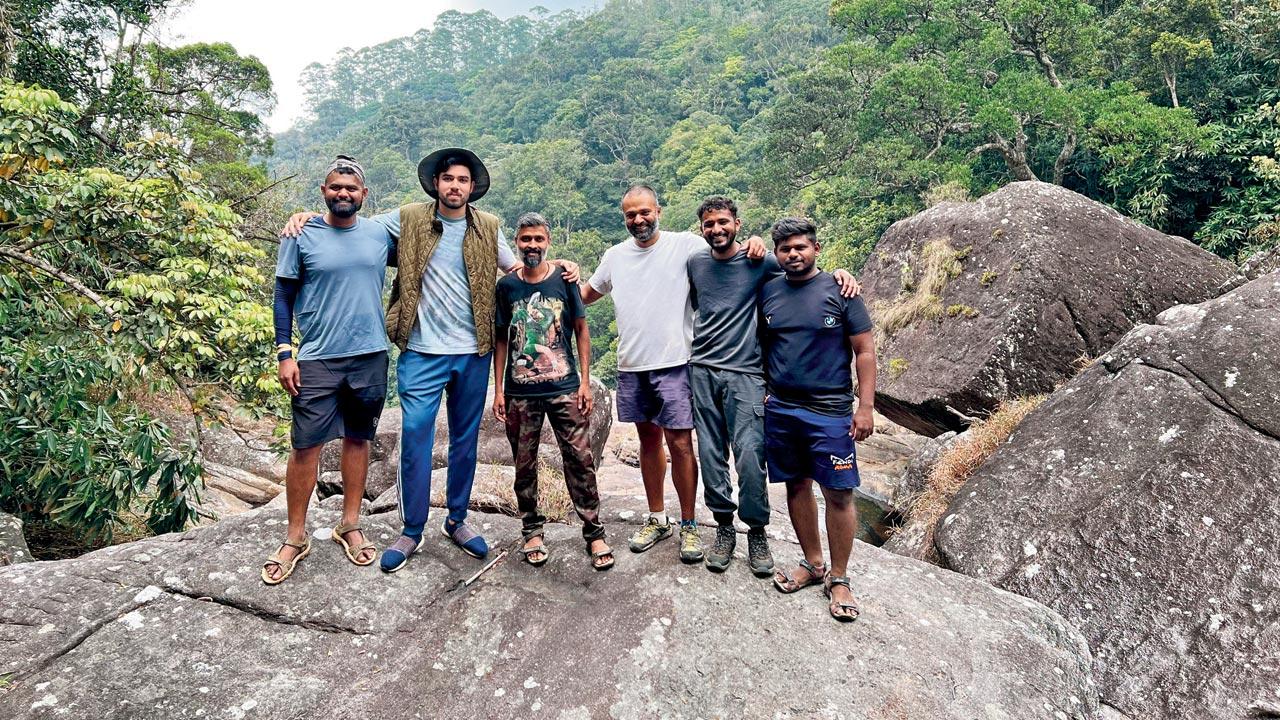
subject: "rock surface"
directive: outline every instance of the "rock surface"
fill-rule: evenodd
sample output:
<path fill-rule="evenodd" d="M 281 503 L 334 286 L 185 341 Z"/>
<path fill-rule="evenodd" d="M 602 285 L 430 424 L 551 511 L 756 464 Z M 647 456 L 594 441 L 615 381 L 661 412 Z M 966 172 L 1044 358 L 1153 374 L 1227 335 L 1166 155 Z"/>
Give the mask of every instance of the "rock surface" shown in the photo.
<path fill-rule="evenodd" d="M 258 432 L 248 431 L 243 438 L 233 430 L 223 426 L 210 426 L 203 429 L 201 450 L 206 460 L 226 466 L 239 469 L 281 484 L 285 482 L 287 460 L 285 456 L 270 446 L 267 439 L 260 436 Z"/>
<path fill-rule="evenodd" d="M 1131 327 L 1176 304 L 1207 300 L 1233 272 L 1231 265 L 1181 238 L 1168 236 L 1126 218 L 1107 207 L 1061 187 L 1039 182 L 1016 182 L 971 203 L 944 203 L 891 226 L 860 276 L 878 324 L 891 315 L 886 304 L 903 303 L 904 278 L 915 284 L 918 300 L 924 300 L 922 247 L 941 238 L 965 256 L 954 258 L 958 275 L 949 279 L 936 300 L 921 305 L 915 321 L 895 333 L 877 349 L 881 364 L 876 408 L 896 422 L 929 436 L 966 427 L 966 417 L 985 415 L 1003 398 L 1047 392 L 1076 372 L 1078 358 L 1100 356 Z"/>
<path fill-rule="evenodd" d="M 1280 245 L 1267 250 L 1256 253 L 1249 257 L 1240 267 L 1236 274 L 1221 286 L 1219 293 L 1224 294 L 1263 275 L 1280 270 Z"/>
<path fill-rule="evenodd" d="M 906 512 L 908 504 L 925 489 L 931 472 L 944 452 L 967 435 L 963 433 L 949 432 L 929 440 L 920 446 L 916 456 L 910 460 L 898 481 L 898 486 L 905 517 L 882 547 L 888 551 L 934 564 L 940 563 L 935 546 L 930 542 L 926 542 L 928 523 L 925 519 L 911 516 Z"/>
<path fill-rule="evenodd" d="M 29 562 L 33 560 L 23 534 L 23 522 L 15 516 L 0 512 L 0 566 Z"/>
<path fill-rule="evenodd" d="M 1227 720 L 1248 717 L 1251 703 L 1280 700 L 1280 556 L 1277 544 L 1280 510 L 1280 274 L 1261 277 L 1224 296 L 1196 305 L 1170 308 L 1153 325 L 1138 326 L 1088 370 L 1051 396 L 965 485 L 940 525 L 936 543 L 946 566 L 1050 605 L 1084 632 L 1094 651 L 1096 676 L 1105 702 L 1133 718 Z"/>
<path fill-rule="evenodd" d="M 219 463 L 206 461 L 204 465 L 204 480 L 206 487 L 214 488 L 231 495 L 249 505 L 256 507 L 267 503 L 284 490 L 283 484 L 261 477 L 242 469 L 223 465 Z"/>
<path fill-rule="evenodd" d="M 0 694 L 0 716 L 10 718 L 174 719 L 195 717 L 262 718 L 372 717 L 389 719 L 450 717 L 663 718 L 1092 718 L 1097 708 L 1087 649 L 1079 635 L 1045 607 L 975 581 L 860 544 L 852 570 L 863 613 L 853 625 L 836 625 L 815 589 L 785 597 L 738 566 L 721 576 L 675 562 L 671 554 L 622 552 L 615 570 L 592 572 L 575 529 L 553 524 L 547 534 L 554 553 L 546 567 L 535 569 L 508 555 L 467 588 L 458 583 L 485 567 L 432 534 L 406 569 L 392 576 L 348 564 L 334 544 L 323 540 L 284 585 L 269 589 L 258 580 L 259 564 L 284 531 L 283 513 L 262 508 L 199 530 L 119 546 L 61 563 L 32 563 L 0 569 L 0 675 L 9 677 Z M 501 516 L 475 518 L 499 550 L 514 547 L 519 523 Z M 374 516 L 366 526 L 379 544 L 391 540 L 393 518 Z M 338 513 L 319 509 L 315 523 L 333 525 Z M 793 561 L 795 548 L 777 548 Z"/>

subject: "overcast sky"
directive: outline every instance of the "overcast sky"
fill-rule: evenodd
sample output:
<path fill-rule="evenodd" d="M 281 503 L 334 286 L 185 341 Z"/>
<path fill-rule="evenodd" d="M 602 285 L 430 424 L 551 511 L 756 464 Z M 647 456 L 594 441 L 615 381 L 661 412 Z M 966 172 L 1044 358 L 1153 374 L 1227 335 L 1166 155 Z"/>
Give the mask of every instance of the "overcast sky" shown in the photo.
<path fill-rule="evenodd" d="M 278 104 L 268 123 L 276 133 L 291 126 L 300 113 L 304 95 L 297 80 L 302 69 L 312 62 L 329 62 L 343 47 L 360 48 L 411 34 L 432 24 L 439 14 L 452 8 L 465 12 L 486 9 L 504 19 L 539 5 L 553 12 L 568 8 L 598 7 L 605 0 L 363 0 L 355 3 L 330 0 L 194 0 L 165 21 L 159 35 L 166 44 L 201 42 L 229 42 L 243 55 L 255 55 L 270 70 Z"/>

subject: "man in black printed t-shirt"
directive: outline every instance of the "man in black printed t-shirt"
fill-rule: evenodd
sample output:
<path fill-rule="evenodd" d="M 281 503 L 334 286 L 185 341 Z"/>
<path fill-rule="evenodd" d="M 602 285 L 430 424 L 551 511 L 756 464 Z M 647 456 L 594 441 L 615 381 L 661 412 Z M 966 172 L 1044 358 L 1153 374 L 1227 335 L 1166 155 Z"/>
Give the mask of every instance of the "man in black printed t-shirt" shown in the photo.
<path fill-rule="evenodd" d="M 876 364 L 871 320 L 861 297 L 843 298 L 833 277 L 815 267 L 819 246 L 814 225 L 804 218 L 783 218 L 772 229 L 775 254 L 786 275 L 767 282 L 760 291 L 761 333 L 768 395 L 765 407 L 766 455 L 770 482 L 786 482 L 789 515 L 804 555 L 797 568 L 775 574 L 774 581 L 779 590 L 790 593 L 822 581 L 832 617 L 851 622 L 858 614 L 847 571 L 857 520 L 852 490 L 860 484 L 853 442 L 872 435 Z M 829 568 L 824 561 L 813 487 L 815 480 L 823 493 L 831 561 Z M 850 365 L 856 361 L 858 409 L 853 410 L 853 378 Z"/>
<path fill-rule="evenodd" d="M 517 223 L 515 245 L 522 264 L 515 271 L 499 280 L 496 288 L 494 374 L 495 379 L 494 416 L 505 425 L 516 465 L 515 493 L 523 524 L 522 554 L 531 565 L 544 565 L 550 552 L 543 538 L 544 517 L 537 506 L 537 459 L 544 417 L 549 420 L 561 450 L 566 486 L 583 525 L 583 535 L 594 569 L 606 570 L 615 562 L 599 517 L 599 499 L 588 424 L 593 402 L 589 380 L 590 346 L 584 306 L 578 287 L 564 278 L 562 270 L 545 259 L 551 238 L 547 222 L 538 212 L 522 214 Z M 579 368 L 575 367 L 574 346 L 576 340 Z"/>

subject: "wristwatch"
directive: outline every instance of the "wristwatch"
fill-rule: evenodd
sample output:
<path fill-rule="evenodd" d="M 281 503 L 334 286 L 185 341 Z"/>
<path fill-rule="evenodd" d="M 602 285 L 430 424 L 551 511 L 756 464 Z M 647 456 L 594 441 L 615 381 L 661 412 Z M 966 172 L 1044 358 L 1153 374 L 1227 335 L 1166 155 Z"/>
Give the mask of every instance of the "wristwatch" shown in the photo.
<path fill-rule="evenodd" d="M 282 343 L 277 345 L 276 350 L 276 357 L 278 362 L 280 362 L 293 357 L 293 347 L 287 343 Z"/>

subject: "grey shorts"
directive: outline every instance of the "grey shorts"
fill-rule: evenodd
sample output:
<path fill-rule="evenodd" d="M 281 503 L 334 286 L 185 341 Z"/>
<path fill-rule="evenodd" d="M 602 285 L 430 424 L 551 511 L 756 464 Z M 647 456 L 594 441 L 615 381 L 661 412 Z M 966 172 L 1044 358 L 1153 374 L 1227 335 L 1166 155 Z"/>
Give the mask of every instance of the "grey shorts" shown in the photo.
<path fill-rule="evenodd" d="M 388 363 L 387 353 L 383 351 L 357 356 L 319 360 L 302 360 L 298 362 L 301 385 L 297 396 L 292 397 L 292 445 L 296 450 L 314 447 L 339 437 L 367 440 L 372 439 L 385 401 Z"/>
<path fill-rule="evenodd" d="M 675 367 L 635 372 L 619 371 L 617 379 L 616 404 L 619 422 L 651 422 L 665 429 L 680 430 L 693 428 L 692 396 L 687 364 Z"/>

